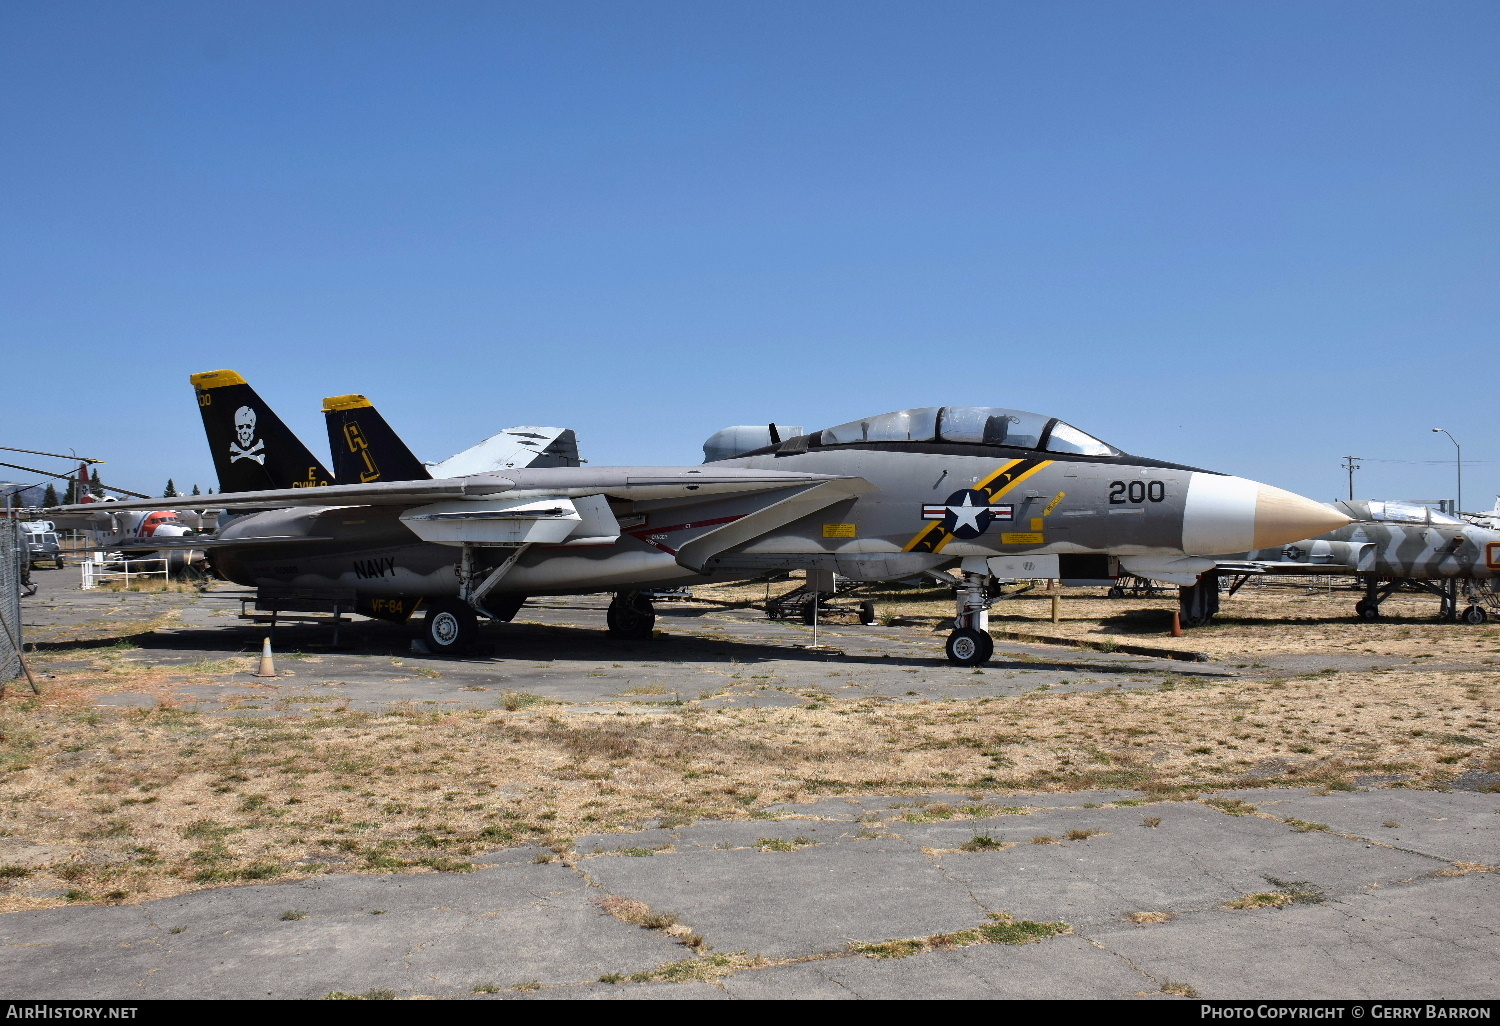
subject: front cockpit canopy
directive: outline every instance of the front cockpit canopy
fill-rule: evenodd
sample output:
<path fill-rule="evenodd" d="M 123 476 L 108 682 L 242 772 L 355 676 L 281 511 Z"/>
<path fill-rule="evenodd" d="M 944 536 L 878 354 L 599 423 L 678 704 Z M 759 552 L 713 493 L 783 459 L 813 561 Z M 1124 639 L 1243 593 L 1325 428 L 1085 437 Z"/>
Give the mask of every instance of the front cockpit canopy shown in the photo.
<path fill-rule="evenodd" d="M 938 442 L 1002 446 L 1090 456 L 1111 457 L 1121 455 L 1119 450 L 1058 419 L 1022 411 L 991 407 L 946 406 L 905 410 L 850 422 L 809 435 L 809 445 L 824 446 L 880 442 Z"/>

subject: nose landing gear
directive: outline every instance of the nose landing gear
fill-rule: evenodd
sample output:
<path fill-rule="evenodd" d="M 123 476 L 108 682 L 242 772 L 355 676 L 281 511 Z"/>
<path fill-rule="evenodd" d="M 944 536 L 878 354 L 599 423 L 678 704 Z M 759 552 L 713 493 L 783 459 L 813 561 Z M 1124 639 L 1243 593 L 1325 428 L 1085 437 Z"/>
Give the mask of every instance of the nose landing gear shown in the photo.
<path fill-rule="evenodd" d="M 989 574 L 962 571 L 962 580 L 956 590 L 956 605 L 955 630 L 946 638 L 945 651 L 950 663 L 961 666 L 981 666 L 993 656 L 994 642 L 988 631 L 988 610 L 991 602 L 988 596 Z"/>

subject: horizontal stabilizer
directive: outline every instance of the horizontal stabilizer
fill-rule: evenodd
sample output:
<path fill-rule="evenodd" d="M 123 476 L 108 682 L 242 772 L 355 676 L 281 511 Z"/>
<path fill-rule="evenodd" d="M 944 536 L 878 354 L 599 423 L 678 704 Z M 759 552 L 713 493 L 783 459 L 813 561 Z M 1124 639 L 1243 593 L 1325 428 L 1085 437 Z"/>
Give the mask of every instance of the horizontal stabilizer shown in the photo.
<path fill-rule="evenodd" d="M 534 426 L 519 426 L 506 429 L 443 461 L 427 466 L 433 478 L 456 477 L 526 468 L 577 467 L 581 465 L 575 434 L 571 429 Z"/>

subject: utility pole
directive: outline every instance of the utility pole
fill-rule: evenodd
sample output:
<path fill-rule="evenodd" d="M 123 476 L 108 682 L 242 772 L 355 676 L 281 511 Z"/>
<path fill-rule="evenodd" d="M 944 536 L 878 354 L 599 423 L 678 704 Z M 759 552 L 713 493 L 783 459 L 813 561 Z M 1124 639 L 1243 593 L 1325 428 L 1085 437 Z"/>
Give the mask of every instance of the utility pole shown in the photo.
<path fill-rule="evenodd" d="M 1349 500 L 1353 501 L 1354 497 L 1353 480 L 1354 472 L 1361 468 L 1361 457 L 1347 456 L 1344 459 L 1344 465 L 1348 471 L 1349 487 Z"/>
<path fill-rule="evenodd" d="M 1457 481 L 1457 489 L 1456 504 L 1454 512 L 1458 514 L 1462 509 L 1462 467 L 1461 446 L 1453 436 L 1444 428 L 1436 427 L 1431 430 L 1435 433 L 1442 433 L 1448 436 L 1456 447 Z"/>

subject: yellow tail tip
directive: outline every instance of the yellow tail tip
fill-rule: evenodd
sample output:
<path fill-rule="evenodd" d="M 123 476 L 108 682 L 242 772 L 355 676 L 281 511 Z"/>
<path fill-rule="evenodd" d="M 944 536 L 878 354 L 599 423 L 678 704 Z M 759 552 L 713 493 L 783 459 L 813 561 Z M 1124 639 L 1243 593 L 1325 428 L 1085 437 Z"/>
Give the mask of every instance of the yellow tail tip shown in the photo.
<path fill-rule="evenodd" d="M 236 385 L 244 385 L 248 383 L 237 371 L 226 369 L 196 373 L 191 375 L 190 380 L 194 388 L 199 390 Z"/>
<path fill-rule="evenodd" d="M 324 398 L 322 408 L 325 413 L 360 408 L 370 408 L 373 404 L 365 396 L 357 394 Z"/>

